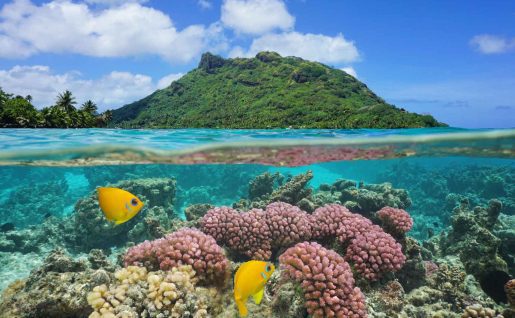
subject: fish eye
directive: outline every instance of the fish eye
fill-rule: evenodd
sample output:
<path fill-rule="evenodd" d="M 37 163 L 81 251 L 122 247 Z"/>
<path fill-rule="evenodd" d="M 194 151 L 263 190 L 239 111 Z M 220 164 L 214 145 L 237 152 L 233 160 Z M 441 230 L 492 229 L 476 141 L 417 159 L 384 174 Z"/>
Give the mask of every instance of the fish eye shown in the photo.
<path fill-rule="evenodd" d="M 134 206 L 137 206 L 138 204 L 138 202 L 136 198 L 134 198 L 131 200 L 131 204 Z"/>
<path fill-rule="evenodd" d="M 265 268 L 266 272 L 272 271 L 271 270 L 271 265 L 269 264 L 267 264 Z"/>

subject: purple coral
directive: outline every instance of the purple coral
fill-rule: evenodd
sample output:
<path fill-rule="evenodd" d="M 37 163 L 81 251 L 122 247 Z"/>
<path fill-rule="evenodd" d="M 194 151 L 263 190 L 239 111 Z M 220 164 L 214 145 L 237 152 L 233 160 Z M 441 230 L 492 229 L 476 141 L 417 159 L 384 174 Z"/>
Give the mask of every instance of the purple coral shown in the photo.
<path fill-rule="evenodd" d="M 351 213 L 347 208 L 337 204 L 330 204 L 316 209 L 311 216 L 297 207 L 281 202 L 276 202 L 267 206 L 266 211 L 255 209 L 242 213 L 230 208 L 225 207 L 211 209 L 200 221 L 202 231 L 214 237 L 219 244 L 225 245 L 232 250 L 254 259 L 266 260 L 270 258 L 273 250 L 292 245 L 296 243 L 311 239 L 322 241 L 330 240 L 336 238 L 339 243 L 349 246 L 346 257 L 348 261 L 352 261 L 355 265 L 357 270 L 370 280 L 377 280 L 386 272 L 399 270 L 405 261 L 401 246 L 392 236 L 384 232 L 379 226 L 375 225 L 368 219 L 358 214 Z"/>
<path fill-rule="evenodd" d="M 355 270 L 369 280 L 377 280 L 386 272 L 394 272 L 401 269 L 406 259 L 402 252 L 402 248 L 400 244 L 396 242 L 392 236 L 382 231 L 378 226 L 374 225 L 369 231 L 356 236 L 351 242 L 346 252 L 345 259 L 353 262 Z"/>
<path fill-rule="evenodd" d="M 305 305 L 309 314 L 314 318 L 323 317 L 341 317 L 358 318 L 367 317 L 365 299 L 360 289 L 354 286 L 354 279 L 349 265 L 344 259 L 334 251 L 326 249 L 317 243 L 302 242 L 304 243 L 299 243 L 285 251 L 279 258 L 284 275 L 300 283 L 304 291 Z"/>
<path fill-rule="evenodd" d="M 313 237 L 320 240 L 330 239 L 336 237 L 340 243 L 344 243 L 360 234 L 367 232 L 373 225 L 370 220 L 358 214 L 355 214 L 349 211 L 346 207 L 336 204 L 329 204 L 316 209 L 312 215 L 313 231 Z"/>
<path fill-rule="evenodd" d="M 377 217 L 381 220 L 386 231 L 387 231 L 393 235 L 402 235 L 410 231 L 413 225 L 413 220 L 408 213 L 404 210 L 391 207 L 384 207 L 376 213 Z"/>
<path fill-rule="evenodd" d="M 164 270 L 183 265 L 191 265 L 195 271 L 198 280 L 208 284 L 222 282 L 225 280 L 229 263 L 220 246 L 218 246 L 214 238 L 195 229 L 185 228 L 167 235 L 163 238 L 150 242 L 146 241 L 129 249 L 125 256 L 124 261 L 125 266 L 132 265 L 148 265 L 152 266 L 158 264 L 160 269 Z"/>
<path fill-rule="evenodd" d="M 289 204 L 281 202 L 276 202 L 267 206 L 266 211 L 259 209 L 253 209 L 247 212 L 240 213 L 233 209 L 225 207 L 210 209 L 200 221 L 201 228 L 203 232 L 212 236 L 221 244 L 224 244 L 232 250 L 254 259 L 266 260 L 270 258 L 272 254 L 272 249 L 290 245 L 303 240 L 309 239 L 311 235 L 311 228 L 309 215 L 298 208 Z"/>
<path fill-rule="evenodd" d="M 395 240 L 392 236 L 384 232 L 379 226 L 375 225 L 368 219 L 358 214 L 351 213 L 347 208 L 337 204 L 329 204 L 315 210 L 312 216 L 313 228 L 313 232 L 315 239 L 324 240 L 328 238 L 336 237 L 339 243 L 343 244 L 350 243 L 346 255 L 346 259 L 354 264 L 357 271 L 364 275 L 367 279 L 376 280 L 380 278 L 384 272 L 396 271 L 402 267 L 405 261 L 405 257 L 402 252 L 402 247 Z"/>

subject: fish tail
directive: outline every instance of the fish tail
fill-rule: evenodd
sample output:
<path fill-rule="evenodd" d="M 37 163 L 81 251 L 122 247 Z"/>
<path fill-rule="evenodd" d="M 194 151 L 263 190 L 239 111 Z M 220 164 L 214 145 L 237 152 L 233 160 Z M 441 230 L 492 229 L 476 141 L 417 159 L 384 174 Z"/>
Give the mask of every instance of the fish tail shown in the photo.
<path fill-rule="evenodd" d="M 240 317 L 246 317 L 248 314 L 248 310 L 245 303 L 244 302 L 240 300 L 236 300 L 236 302 L 239 312 Z"/>

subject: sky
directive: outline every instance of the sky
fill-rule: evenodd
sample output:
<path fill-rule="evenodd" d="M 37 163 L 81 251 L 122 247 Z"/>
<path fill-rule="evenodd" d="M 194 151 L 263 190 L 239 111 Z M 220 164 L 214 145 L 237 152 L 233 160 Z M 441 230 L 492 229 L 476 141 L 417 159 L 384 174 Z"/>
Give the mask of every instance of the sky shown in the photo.
<path fill-rule="evenodd" d="M 68 89 L 72 91 L 79 104 L 90 99 L 98 104 L 100 110 L 113 109 L 137 100 L 169 84 L 197 66 L 202 53 L 208 51 L 226 57 L 253 57 L 258 51 L 273 50 L 284 56 L 297 56 L 341 69 L 356 77 L 388 102 L 414 112 L 431 114 L 437 119 L 454 127 L 475 128 L 496 128 L 515 127 L 515 0 L 428 1 L 288 0 L 56 0 L 0 0 L 0 87 L 5 91 L 23 96 L 30 95 L 38 108 L 53 104 L 58 93 Z"/>

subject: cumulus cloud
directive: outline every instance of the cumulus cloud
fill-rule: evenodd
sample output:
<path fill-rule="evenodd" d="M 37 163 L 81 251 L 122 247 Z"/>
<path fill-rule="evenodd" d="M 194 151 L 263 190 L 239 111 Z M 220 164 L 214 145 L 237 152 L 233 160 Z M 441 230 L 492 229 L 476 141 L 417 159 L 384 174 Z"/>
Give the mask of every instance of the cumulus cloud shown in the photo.
<path fill-rule="evenodd" d="M 158 81 L 157 86 L 158 89 L 162 89 L 170 85 L 172 82 L 177 80 L 181 78 L 184 74 L 182 73 L 173 73 L 163 77 Z"/>
<path fill-rule="evenodd" d="M 52 105 L 55 101 L 57 94 L 62 92 L 67 89 L 72 91 L 78 102 L 80 104 L 89 99 L 97 103 L 101 111 L 110 108 L 115 108 L 134 101 L 146 96 L 158 88 L 158 84 L 154 83 L 151 77 L 145 75 L 126 72 L 113 71 L 96 80 L 86 79 L 78 72 L 68 72 L 60 74 L 56 74 L 47 66 L 36 65 L 34 66 L 15 66 L 7 70 L 0 70 L 0 82 L 4 91 L 22 96 L 31 95 L 36 106 L 41 107 Z M 165 79 L 169 80 L 173 79 L 172 74 L 161 79 L 158 83 L 164 83 Z"/>
<path fill-rule="evenodd" d="M 354 68 L 352 67 L 345 67 L 341 68 L 341 70 L 354 77 L 357 78 L 357 74 Z"/>
<path fill-rule="evenodd" d="M 257 35 L 263 34 L 275 30 L 289 30 L 293 28 L 296 19 L 289 13 L 283 1 L 279 0 L 225 0 L 221 9 L 221 20 L 224 25 L 232 29 L 238 33 Z"/>
<path fill-rule="evenodd" d="M 309 33 L 305 34 L 297 32 L 288 32 L 277 34 L 267 34 L 253 40 L 249 50 L 246 51 L 240 48 L 233 49 L 230 55 L 234 57 L 239 56 L 252 56 L 261 51 L 274 51 L 284 56 L 296 56 L 325 63 L 347 63 L 357 61 L 359 57 L 359 53 L 353 42 L 345 39 L 342 34 L 333 37 L 320 34 L 313 34 Z"/>
<path fill-rule="evenodd" d="M 206 27 L 202 25 L 190 25 L 180 31 L 176 28 L 169 16 L 158 10 L 144 6 L 136 2 L 90 0 L 99 3 L 125 3 L 117 6 L 93 11 L 86 3 L 75 3 L 68 0 L 57 0 L 37 6 L 28 0 L 17 0 L 5 5 L 0 12 L 0 57 L 24 57 L 39 53 L 73 53 L 98 57 L 121 57 L 154 54 L 172 62 L 187 62 L 198 56 L 212 40 L 207 36 L 223 40 L 222 36 L 215 32 L 222 32 L 221 27 Z"/>
<path fill-rule="evenodd" d="M 498 54 L 507 52 L 515 49 L 515 38 L 510 39 L 503 37 L 494 35 L 485 34 L 479 35 L 473 37 L 470 42 L 471 46 L 478 51 L 483 54 Z"/>

